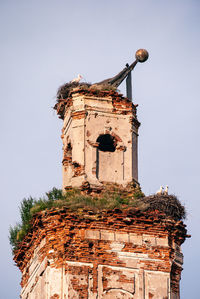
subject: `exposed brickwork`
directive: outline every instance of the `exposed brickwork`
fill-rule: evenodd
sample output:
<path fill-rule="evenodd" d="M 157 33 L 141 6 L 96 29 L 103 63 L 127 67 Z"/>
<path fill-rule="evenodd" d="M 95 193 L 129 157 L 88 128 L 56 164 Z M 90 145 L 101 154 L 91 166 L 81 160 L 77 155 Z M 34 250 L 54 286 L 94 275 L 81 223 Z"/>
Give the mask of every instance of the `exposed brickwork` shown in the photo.
<path fill-rule="evenodd" d="M 63 166 L 67 166 L 72 164 L 72 150 L 71 145 L 69 142 L 65 148 L 64 147 L 63 156 L 63 161 L 62 159 Z"/>
<path fill-rule="evenodd" d="M 54 108 L 57 112 L 60 118 L 64 119 L 64 115 L 66 111 L 72 104 L 72 96 L 75 95 L 86 95 L 100 98 L 104 99 L 105 98 L 109 98 L 109 96 L 112 100 L 113 108 L 113 112 L 120 112 L 125 115 L 129 114 L 133 114 L 136 118 L 136 109 L 137 105 L 135 105 L 127 98 L 123 96 L 123 95 L 111 90 L 109 91 L 101 91 L 94 89 L 88 89 L 84 90 L 84 89 L 75 88 L 70 94 L 70 96 L 66 99 L 59 99 Z M 75 118 L 80 118 L 84 117 L 84 111 L 79 112 L 72 113 Z M 88 106 L 88 109 L 94 109 L 94 107 L 92 106 Z"/>
<path fill-rule="evenodd" d="M 89 279 L 88 267 L 87 266 L 83 266 L 79 267 L 70 265 L 66 268 L 66 271 L 71 278 L 71 284 L 73 288 L 74 292 L 79 294 L 79 298 L 87 298 L 88 296 L 88 283 L 89 283 L 88 279 Z"/>
<path fill-rule="evenodd" d="M 74 176 L 79 176 L 83 174 L 84 172 L 84 167 L 85 166 L 81 165 L 75 161 L 72 162 L 74 172 Z"/>
<path fill-rule="evenodd" d="M 75 119 L 80 119 L 85 118 L 86 114 L 86 112 L 84 111 L 77 111 L 72 113 L 72 118 Z"/>
<path fill-rule="evenodd" d="M 14 260 L 22 273 L 21 287 L 22 285 L 21 299 L 33 298 L 68 299 L 74 298 L 103 299 L 121 298 L 126 299 L 140 299 L 144 298 L 161 299 L 174 298 L 179 299 L 179 284 L 182 268 L 183 258 L 180 247 L 188 235 L 184 223 L 176 219 L 184 219 L 160 212 L 155 207 L 145 212 L 140 209 L 129 208 L 124 205 L 123 209 L 107 210 L 96 212 L 81 208 L 73 211 L 67 208 L 53 209 L 40 212 L 33 217 L 30 231 L 21 243 L 15 253 Z M 113 90 L 102 90 L 88 84 L 81 85 L 69 83 L 60 88 L 55 108 L 60 118 L 64 120 L 61 138 L 63 142 L 63 190 L 68 190 L 72 187 L 79 187 L 82 191 L 91 195 L 95 194 L 96 201 L 101 196 L 105 190 L 120 193 L 121 198 L 133 198 L 133 194 L 141 191 L 138 183 L 137 156 L 137 137 L 140 124 L 137 118 L 137 107 L 127 98 Z M 158 206 L 157 198 L 154 198 Z"/>
<path fill-rule="evenodd" d="M 187 236 L 185 226 L 181 221 L 177 222 L 171 219 L 167 219 L 163 214 L 156 212 L 142 212 L 138 210 L 130 208 L 126 210 L 116 210 L 95 214 L 91 211 L 82 211 L 82 214 L 74 213 L 70 212 L 66 209 L 46 211 L 38 214 L 33 220 L 33 229 L 15 253 L 14 259 L 17 265 L 23 273 L 21 283 L 22 287 L 26 287 L 29 277 L 30 266 L 35 251 L 43 239 L 44 244 L 38 251 L 40 263 L 46 258 L 50 261 L 50 268 L 58 268 L 65 267 L 65 272 L 71 277 L 72 290 L 82 298 L 87 298 L 88 287 L 89 283 L 86 279 L 92 272 L 92 285 L 90 288 L 92 292 L 97 293 L 99 266 L 103 267 L 101 272 L 104 278 L 102 282 L 102 289 L 107 291 L 109 283 L 109 276 L 118 277 L 115 284 L 115 288 L 123 282 L 124 287 L 127 292 L 133 293 L 133 276 L 129 277 L 125 270 L 119 270 L 129 267 L 136 268 L 145 271 L 158 271 L 171 274 L 171 285 L 173 292 L 178 293 L 181 269 L 181 264 L 176 263 L 176 253 Z M 93 265 L 92 269 L 82 266 L 79 268 L 67 265 L 65 261 L 84 263 Z M 116 270 L 111 267 L 123 267 Z M 111 292 L 115 293 L 114 288 Z"/>

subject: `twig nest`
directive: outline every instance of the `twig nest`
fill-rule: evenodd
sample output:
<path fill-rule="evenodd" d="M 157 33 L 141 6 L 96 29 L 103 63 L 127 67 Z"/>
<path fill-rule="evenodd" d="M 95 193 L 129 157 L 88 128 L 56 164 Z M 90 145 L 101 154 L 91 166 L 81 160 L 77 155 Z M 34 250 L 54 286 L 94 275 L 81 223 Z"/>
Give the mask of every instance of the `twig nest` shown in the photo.
<path fill-rule="evenodd" d="M 160 194 L 162 195 L 153 195 L 145 197 L 142 199 L 144 203 L 148 204 L 148 206 L 147 210 L 157 210 L 161 212 L 165 213 L 165 215 L 170 217 L 177 221 L 180 220 L 185 219 L 186 217 L 186 212 L 185 208 L 180 202 L 175 195 L 166 195 Z"/>

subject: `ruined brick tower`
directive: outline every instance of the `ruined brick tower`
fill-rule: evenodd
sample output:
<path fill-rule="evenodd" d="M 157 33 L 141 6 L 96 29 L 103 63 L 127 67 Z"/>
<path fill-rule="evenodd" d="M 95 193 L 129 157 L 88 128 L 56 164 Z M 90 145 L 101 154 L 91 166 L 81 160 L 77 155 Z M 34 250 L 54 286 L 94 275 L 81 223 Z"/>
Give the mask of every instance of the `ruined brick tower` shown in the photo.
<path fill-rule="evenodd" d="M 97 92 L 89 91 L 87 92 L 78 88 L 71 93 L 71 103 L 66 112 L 64 118 L 63 135 L 62 135 L 64 147 L 63 166 L 63 190 L 70 186 L 76 187 L 80 187 L 86 182 L 92 186 L 99 187 L 105 182 L 112 183 L 116 183 L 125 186 L 134 180 L 138 181 L 137 158 L 137 139 L 139 123 L 136 117 L 136 108 L 128 99 L 114 92 L 105 91 Z M 60 112 L 59 104 L 57 105 L 58 113 Z"/>
<path fill-rule="evenodd" d="M 175 208 L 176 199 L 172 196 L 165 194 L 143 197 L 140 201 L 140 209 L 127 204 L 140 192 L 138 177 L 137 145 L 138 129 L 140 124 L 137 119 L 136 107 L 131 100 L 131 71 L 138 61 L 143 63 L 147 58 L 147 52 L 140 50 L 136 56 L 136 61 L 114 77 L 91 86 L 88 84 L 70 83 L 60 88 L 58 95 L 58 101 L 55 108 L 63 123 L 62 137 L 63 141 L 63 191 L 71 190 L 77 188 L 89 196 L 101 198 L 101 192 L 119 192 L 125 200 L 125 204 L 113 209 L 104 209 L 100 211 L 95 211 L 89 208 L 71 210 L 67 207 L 55 208 L 38 213 L 33 218 L 31 231 L 15 253 L 15 261 L 22 272 L 22 299 L 44 298 L 51 299 L 83 298 L 96 299 L 104 298 L 165 299 L 180 299 L 179 284 L 181 274 L 183 259 L 180 246 L 187 236 L 185 226 L 181 220 L 181 205 L 176 204 Z M 115 89 L 125 78 L 127 78 L 127 98 L 118 93 Z"/>

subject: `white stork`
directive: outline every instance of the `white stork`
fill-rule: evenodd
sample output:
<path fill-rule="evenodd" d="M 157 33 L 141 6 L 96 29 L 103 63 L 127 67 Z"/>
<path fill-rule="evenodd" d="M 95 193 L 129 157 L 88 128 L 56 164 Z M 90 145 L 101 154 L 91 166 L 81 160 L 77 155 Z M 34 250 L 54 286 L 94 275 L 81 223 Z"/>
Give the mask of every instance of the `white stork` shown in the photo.
<path fill-rule="evenodd" d="M 79 83 L 79 81 L 83 78 L 79 73 L 78 76 L 69 82 L 71 83 L 75 82 Z"/>
<path fill-rule="evenodd" d="M 166 185 L 164 192 L 163 193 L 164 195 L 168 195 L 168 191 L 169 187 L 167 186 Z"/>
<path fill-rule="evenodd" d="M 156 195 L 162 195 L 163 193 L 163 186 L 160 186 L 160 188 L 156 193 Z"/>

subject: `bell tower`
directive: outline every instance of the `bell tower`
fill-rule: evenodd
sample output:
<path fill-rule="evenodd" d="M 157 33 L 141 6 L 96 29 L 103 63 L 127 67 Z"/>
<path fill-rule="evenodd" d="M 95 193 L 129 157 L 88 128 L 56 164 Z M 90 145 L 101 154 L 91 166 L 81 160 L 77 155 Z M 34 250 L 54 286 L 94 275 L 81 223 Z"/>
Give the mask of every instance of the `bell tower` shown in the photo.
<path fill-rule="evenodd" d="M 63 120 L 62 138 L 63 142 L 63 191 L 69 187 L 80 187 L 86 183 L 95 188 L 99 187 L 106 183 L 114 183 L 125 187 L 133 182 L 137 184 L 138 180 L 138 156 L 137 149 L 138 129 L 140 124 L 137 118 L 137 114 L 136 105 L 132 104 L 131 93 L 131 72 L 138 61 L 143 62 L 148 58 L 148 51 L 139 49 L 136 53 L 136 60 L 129 66 L 128 64 L 119 74 L 114 77 L 92 85 L 68 83 L 61 87 L 58 93 L 58 101 L 54 108 Z M 124 79 L 126 79 L 127 91 L 127 98 L 115 91 Z M 67 91 L 67 97 L 63 97 L 63 93 Z"/>
<path fill-rule="evenodd" d="M 183 255 L 180 247 L 188 236 L 186 226 L 182 221 L 185 217 L 185 210 L 177 198 L 166 191 L 147 196 L 142 193 L 138 183 L 138 165 L 137 143 L 139 123 L 137 116 L 136 106 L 132 102 L 131 72 L 138 62 L 144 62 L 148 57 L 147 50 L 137 50 L 136 55 L 136 61 L 126 67 L 114 77 L 95 84 L 79 83 L 80 76 L 76 79 L 60 87 L 58 91 L 55 108 L 59 116 L 63 121 L 62 137 L 63 143 L 63 190 L 68 192 L 55 192 L 47 199 L 36 201 L 30 210 L 32 217 L 28 223 L 29 229 L 23 237 L 23 224 L 17 233 L 16 238 L 16 248 L 14 252 L 14 261 L 22 272 L 21 299 L 36 299 L 40 298 L 53 299 L 108 299 L 112 298 L 125 299 L 180 299 L 179 287 L 183 262 Z M 127 95 L 123 97 L 116 89 L 124 79 L 126 79 Z M 22 237 L 18 242 L 20 233 Z"/>

